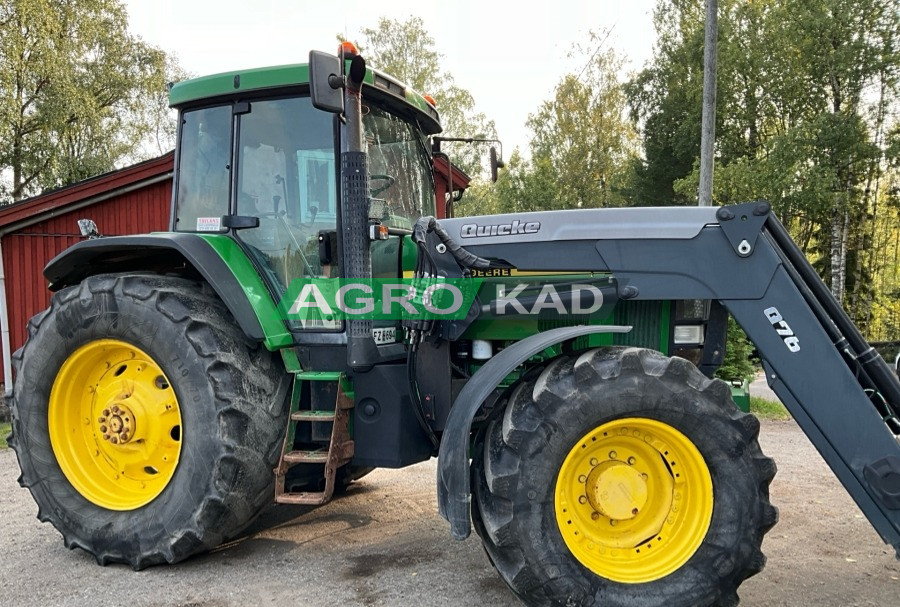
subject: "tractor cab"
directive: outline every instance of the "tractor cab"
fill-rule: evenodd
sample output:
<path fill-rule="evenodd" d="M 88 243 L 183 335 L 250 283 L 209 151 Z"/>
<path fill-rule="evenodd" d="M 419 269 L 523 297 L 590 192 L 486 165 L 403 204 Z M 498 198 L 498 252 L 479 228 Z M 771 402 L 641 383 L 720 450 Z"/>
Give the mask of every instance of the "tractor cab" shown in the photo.
<path fill-rule="evenodd" d="M 365 70 L 362 89 L 361 136 L 348 132 L 348 123 L 336 114 L 316 108 L 311 98 L 308 65 L 293 65 L 210 76 L 173 85 L 170 100 L 180 113 L 174 193 L 173 231 L 208 235 L 230 233 L 258 269 L 275 301 L 283 297 L 293 279 L 346 277 L 338 252 L 341 221 L 340 152 L 355 140 L 368 159 L 369 221 L 390 229 L 410 230 L 417 219 L 435 214 L 435 187 L 429 137 L 440 131 L 437 112 L 429 102 L 403 85 L 373 70 Z M 371 242 L 373 277 L 397 277 L 400 268 L 398 240 Z M 316 326 L 305 324 L 302 328 L 338 330 L 338 323 L 320 323 Z"/>

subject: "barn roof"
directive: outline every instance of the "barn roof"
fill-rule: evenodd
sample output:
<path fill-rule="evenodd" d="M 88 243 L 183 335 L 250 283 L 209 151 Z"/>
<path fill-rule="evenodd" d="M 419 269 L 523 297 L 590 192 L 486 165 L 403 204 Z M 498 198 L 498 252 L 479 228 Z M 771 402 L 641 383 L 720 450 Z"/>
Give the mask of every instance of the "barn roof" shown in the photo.
<path fill-rule="evenodd" d="M 151 182 L 171 178 L 174 164 L 174 151 L 161 156 L 121 169 L 112 171 L 89 179 L 4 206 L 0 207 L 0 234 L 11 231 L 22 225 L 26 225 L 87 204 L 91 204 L 117 195 L 131 188 L 144 186 Z"/>

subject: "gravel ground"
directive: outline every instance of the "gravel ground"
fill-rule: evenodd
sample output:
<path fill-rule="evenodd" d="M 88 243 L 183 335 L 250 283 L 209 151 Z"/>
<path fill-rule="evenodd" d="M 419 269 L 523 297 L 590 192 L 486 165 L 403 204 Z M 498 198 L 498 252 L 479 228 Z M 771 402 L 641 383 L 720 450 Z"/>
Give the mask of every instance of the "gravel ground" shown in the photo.
<path fill-rule="evenodd" d="M 36 521 L 36 507 L 27 491 L 17 486 L 18 469 L 13 452 L 0 450 L 0 526 L 5 548 L 0 554 L 0 596 L 5 604 L 19 607 L 60 605 L 95 606 L 211 607 L 294 604 L 388 606 L 473 605 L 515 606 L 519 605 L 493 571 L 475 536 L 464 542 L 451 541 L 446 523 L 437 515 L 434 491 L 435 465 L 433 461 L 400 471 L 378 470 L 353 486 L 348 495 L 318 509 L 279 507 L 266 514 L 243 539 L 182 564 L 135 573 L 123 566 L 98 567 L 86 552 L 65 550 L 59 534 L 50 526 Z M 781 521 L 768 535 L 763 547 L 769 559 L 765 571 L 741 586 L 742 606 L 895 606 L 900 604 L 900 565 L 892 549 L 882 543 L 794 422 L 764 422 L 761 442 L 765 452 L 776 459 L 780 471 L 772 486 L 772 500 L 781 510 Z"/>
<path fill-rule="evenodd" d="M 767 385 L 766 378 L 764 371 L 759 371 L 754 380 L 750 383 L 749 390 L 750 395 L 754 397 L 759 397 L 771 401 L 780 402 L 780 400 L 773 390 Z"/>

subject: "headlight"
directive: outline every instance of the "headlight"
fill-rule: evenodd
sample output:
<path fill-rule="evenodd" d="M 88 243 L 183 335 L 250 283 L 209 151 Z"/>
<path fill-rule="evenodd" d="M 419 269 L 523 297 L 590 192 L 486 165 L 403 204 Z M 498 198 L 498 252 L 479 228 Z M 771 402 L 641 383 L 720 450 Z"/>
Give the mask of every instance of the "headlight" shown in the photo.
<path fill-rule="evenodd" d="M 674 329 L 674 344 L 702 344 L 704 341 L 704 327 L 701 325 L 677 325 Z"/>

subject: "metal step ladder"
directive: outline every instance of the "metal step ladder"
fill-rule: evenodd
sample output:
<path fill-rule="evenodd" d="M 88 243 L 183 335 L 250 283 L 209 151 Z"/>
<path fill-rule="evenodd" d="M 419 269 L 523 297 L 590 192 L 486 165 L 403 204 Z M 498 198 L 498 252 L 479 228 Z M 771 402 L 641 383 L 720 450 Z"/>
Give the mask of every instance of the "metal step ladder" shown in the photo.
<path fill-rule="evenodd" d="M 305 505 L 320 505 L 329 502 L 334 492 L 337 470 L 351 461 L 354 453 L 354 444 L 349 433 L 350 412 L 355 404 L 345 385 L 346 379 L 341 372 L 299 371 L 295 373 L 295 382 L 292 395 L 291 410 L 281 457 L 275 472 L 276 478 L 275 503 Z M 291 492 L 286 489 L 286 475 L 289 469 L 297 464 L 312 464 L 323 465 L 324 490 L 319 492 Z M 337 386 L 334 410 L 315 410 L 301 409 L 301 392 L 305 382 L 334 382 Z M 314 449 L 294 450 L 295 438 L 299 424 L 324 423 L 332 423 L 330 439 L 325 446 Z"/>

